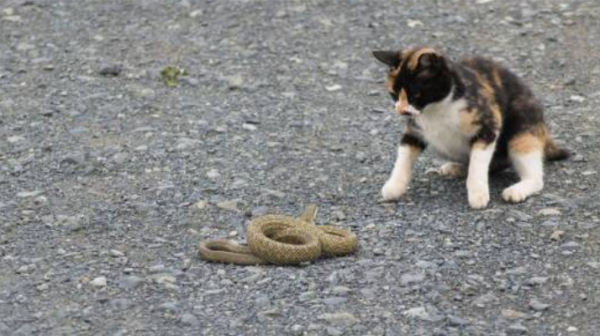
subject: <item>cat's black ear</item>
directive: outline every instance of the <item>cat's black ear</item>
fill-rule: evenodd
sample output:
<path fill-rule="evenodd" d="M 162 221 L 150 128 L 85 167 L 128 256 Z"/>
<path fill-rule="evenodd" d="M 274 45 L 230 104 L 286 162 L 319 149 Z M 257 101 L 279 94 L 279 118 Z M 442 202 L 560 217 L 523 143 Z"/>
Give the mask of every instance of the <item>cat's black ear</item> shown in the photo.
<path fill-rule="evenodd" d="M 425 53 L 419 57 L 419 67 L 424 68 L 433 68 L 437 69 L 441 67 L 443 63 L 443 56 L 440 55 L 434 52 L 429 52 L 431 53 Z"/>
<path fill-rule="evenodd" d="M 378 60 L 383 63 L 392 67 L 397 67 L 400 63 L 400 52 L 396 51 L 373 51 L 373 56 Z"/>

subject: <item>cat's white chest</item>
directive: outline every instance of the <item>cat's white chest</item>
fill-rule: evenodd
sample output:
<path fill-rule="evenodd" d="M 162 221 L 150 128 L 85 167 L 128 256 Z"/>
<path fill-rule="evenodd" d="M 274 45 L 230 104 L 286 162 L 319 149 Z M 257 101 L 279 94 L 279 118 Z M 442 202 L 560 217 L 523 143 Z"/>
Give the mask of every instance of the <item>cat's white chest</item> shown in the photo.
<path fill-rule="evenodd" d="M 468 162 L 470 151 L 470 135 L 466 134 L 461 130 L 460 115 L 461 111 L 466 107 L 466 102 L 463 100 L 452 102 L 445 100 L 439 103 L 427 106 L 415 120 L 421 130 L 423 138 L 425 139 L 431 149 L 446 159 L 456 162 Z"/>

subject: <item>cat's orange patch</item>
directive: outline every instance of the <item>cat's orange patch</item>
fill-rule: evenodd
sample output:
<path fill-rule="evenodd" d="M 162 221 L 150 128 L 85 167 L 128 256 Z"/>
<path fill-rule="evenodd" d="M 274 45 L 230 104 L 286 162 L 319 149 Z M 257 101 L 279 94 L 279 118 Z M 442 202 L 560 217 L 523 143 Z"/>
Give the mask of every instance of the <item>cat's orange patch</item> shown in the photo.
<path fill-rule="evenodd" d="M 492 77 L 493 83 L 497 86 L 495 87 L 501 88 L 502 86 L 502 81 L 499 68 L 494 68 L 492 72 Z"/>
<path fill-rule="evenodd" d="M 433 48 L 425 47 L 427 48 L 422 48 L 415 51 L 411 54 L 407 62 L 408 69 L 413 70 L 414 70 L 418 67 L 420 57 L 425 54 L 438 54 Z"/>
<path fill-rule="evenodd" d="M 388 92 L 393 93 L 394 91 L 394 85 L 396 77 L 394 75 L 393 77 L 391 73 L 390 74 L 387 78 L 386 83 L 385 85 Z"/>
<path fill-rule="evenodd" d="M 476 72 L 475 73 L 477 80 L 480 85 L 480 89 L 479 91 L 480 95 L 486 99 L 492 113 L 493 118 L 498 128 L 502 126 L 502 114 L 499 106 L 496 101 L 495 96 L 495 91 L 491 84 L 482 76 Z"/>
<path fill-rule="evenodd" d="M 408 108 L 409 104 L 406 92 L 403 88 L 400 92 L 399 97 L 399 99 L 396 105 L 396 112 L 400 114 L 401 114 Z"/>
<path fill-rule="evenodd" d="M 543 151 L 544 145 L 543 139 L 538 136 L 531 133 L 524 133 L 517 136 L 510 140 L 509 144 L 509 149 L 512 153 L 516 153 L 521 154 L 530 153 L 536 151 Z"/>
<path fill-rule="evenodd" d="M 494 98 L 494 93 L 495 93 L 492 87 L 485 78 L 478 73 L 476 73 L 476 76 L 477 80 L 481 87 L 480 92 L 481 95 L 489 100 Z"/>
<path fill-rule="evenodd" d="M 501 110 L 498 104 L 494 102 L 494 103 L 491 104 L 491 109 L 496 125 L 497 128 L 501 128 L 502 123 L 502 121 L 503 123 Z"/>
<path fill-rule="evenodd" d="M 465 134 L 470 134 L 468 135 L 476 134 L 480 127 L 478 120 L 478 111 L 474 108 L 469 109 L 464 109 L 459 112 L 459 126 L 461 131 Z"/>

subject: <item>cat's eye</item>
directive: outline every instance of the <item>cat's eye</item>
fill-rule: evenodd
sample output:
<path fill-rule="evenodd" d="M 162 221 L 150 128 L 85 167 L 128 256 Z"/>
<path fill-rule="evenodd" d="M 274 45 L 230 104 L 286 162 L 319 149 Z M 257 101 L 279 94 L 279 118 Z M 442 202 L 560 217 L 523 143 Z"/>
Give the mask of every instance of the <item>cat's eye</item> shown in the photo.
<path fill-rule="evenodd" d="M 420 87 L 416 84 L 412 84 L 410 86 L 410 90 L 413 97 L 419 98 L 421 96 Z"/>

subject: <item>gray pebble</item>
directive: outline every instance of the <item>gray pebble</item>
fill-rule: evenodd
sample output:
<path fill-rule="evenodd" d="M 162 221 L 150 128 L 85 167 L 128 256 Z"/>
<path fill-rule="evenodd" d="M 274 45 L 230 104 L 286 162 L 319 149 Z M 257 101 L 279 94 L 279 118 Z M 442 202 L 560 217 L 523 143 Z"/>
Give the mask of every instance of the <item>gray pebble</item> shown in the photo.
<path fill-rule="evenodd" d="M 201 82 L 197 79 L 193 77 L 187 76 L 178 77 L 180 78 L 178 79 L 183 83 L 188 85 L 192 87 L 197 87 L 200 83 Z"/>
<path fill-rule="evenodd" d="M 44 291 L 48 289 L 49 288 L 49 284 L 47 283 L 43 283 L 37 286 L 36 287 L 37 290 L 40 291 Z"/>
<path fill-rule="evenodd" d="M 461 318 L 457 316 L 452 315 L 448 315 L 447 320 L 448 318 L 448 324 L 451 326 L 462 326 L 469 325 L 470 323 L 468 320 Z"/>
<path fill-rule="evenodd" d="M 358 152 L 355 156 L 357 161 L 362 163 L 366 161 L 367 159 L 367 155 L 363 152 Z"/>
<path fill-rule="evenodd" d="M 255 304 L 260 307 L 269 305 L 271 301 L 269 296 L 267 295 L 261 295 L 255 299 Z"/>
<path fill-rule="evenodd" d="M 535 298 L 530 300 L 529 305 L 532 309 L 538 311 L 542 311 L 546 310 L 551 306 L 548 304 L 542 303 L 542 302 Z"/>
<path fill-rule="evenodd" d="M 164 273 L 166 268 L 164 265 L 160 264 L 156 265 L 154 265 L 150 267 L 149 266 L 148 272 L 151 274 Z"/>
<path fill-rule="evenodd" d="M 161 284 L 174 284 L 177 282 L 177 278 L 174 276 L 170 274 L 163 273 L 159 273 L 152 276 L 152 278 L 156 283 Z"/>
<path fill-rule="evenodd" d="M 34 327 L 30 324 L 24 324 L 21 326 L 11 334 L 14 336 L 27 336 L 34 335 L 36 331 Z"/>
<path fill-rule="evenodd" d="M 0 335 L 8 335 L 9 333 L 9 328 L 4 322 L 0 321 Z"/>
<path fill-rule="evenodd" d="M 375 299 L 376 297 L 376 291 L 372 288 L 364 288 L 360 290 L 361 295 L 367 299 Z"/>
<path fill-rule="evenodd" d="M 377 248 L 379 247 L 373 249 L 373 254 L 377 256 L 383 255 L 385 254 L 385 250 L 381 248 Z"/>
<path fill-rule="evenodd" d="M 218 207 L 225 210 L 237 211 L 239 209 L 237 208 L 239 200 L 231 200 L 227 201 L 218 202 L 217 205 L 217 207 Z"/>
<path fill-rule="evenodd" d="M 346 216 L 343 211 L 339 210 L 337 210 L 332 213 L 332 217 L 338 221 L 344 221 L 346 217 Z"/>
<path fill-rule="evenodd" d="M 525 335 L 528 333 L 528 329 L 524 326 L 522 324 L 516 323 L 509 326 L 506 331 L 507 333 L 507 335 Z"/>
<path fill-rule="evenodd" d="M 561 247 L 563 249 L 578 249 L 580 246 L 580 244 L 574 241 L 569 241 L 569 242 L 562 244 Z"/>
<path fill-rule="evenodd" d="M 235 75 L 228 78 L 228 82 L 229 88 L 230 90 L 234 90 L 241 89 L 244 84 L 244 80 L 242 76 L 238 74 L 239 75 Z"/>
<path fill-rule="evenodd" d="M 343 286 L 337 286 L 332 289 L 332 293 L 336 295 L 349 295 L 347 294 L 351 292 L 351 289 L 347 287 Z"/>
<path fill-rule="evenodd" d="M 339 336 L 344 334 L 341 330 L 334 327 L 326 327 L 327 335 L 332 336 Z"/>
<path fill-rule="evenodd" d="M 316 316 L 318 320 L 323 320 L 329 323 L 334 325 L 349 326 L 354 325 L 360 321 L 352 314 L 348 312 L 339 312 L 335 313 L 327 313 Z"/>
<path fill-rule="evenodd" d="M 548 280 L 548 278 L 546 277 L 533 277 L 524 282 L 528 285 L 541 285 L 545 284 Z"/>
<path fill-rule="evenodd" d="M 248 123 L 245 123 L 241 125 L 244 130 L 252 131 L 256 131 L 258 129 L 256 125 Z"/>
<path fill-rule="evenodd" d="M 107 286 L 107 281 L 106 277 L 102 276 L 100 276 L 90 281 L 90 285 L 91 285 L 95 287 L 103 287 Z"/>
<path fill-rule="evenodd" d="M 468 258 L 472 256 L 472 253 L 470 251 L 462 250 L 458 250 L 454 252 L 454 255 L 459 258 Z"/>
<path fill-rule="evenodd" d="M 147 88 L 139 88 L 134 92 L 138 97 L 143 98 L 154 98 L 156 95 L 155 91 L 153 89 Z"/>
<path fill-rule="evenodd" d="M 35 49 L 35 46 L 31 44 L 25 43 L 19 43 L 16 48 L 19 51 L 27 51 Z M 7 17 L 4 17 L 4 19 L 7 19 Z"/>
<path fill-rule="evenodd" d="M 131 300 L 123 298 L 116 298 L 118 299 L 111 300 L 109 304 L 113 309 L 118 310 L 126 310 L 130 308 L 133 304 Z"/>
<path fill-rule="evenodd" d="M 109 255 L 112 257 L 117 258 L 124 256 L 124 253 L 120 251 L 113 249 L 109 251 Z"/>
<path fill-rule="evenodd" d="M 587 263 L 588 266 L 594 269 L 600 269 L 600 262 L 595 261 L 591 261 Z"/>
<path fill-rule="evenodd" d="M 405 286 L 417 283 L 420 283 L 425 280 L 425 274 L 421 273 L 411 273 L 407 274 L 403 274 L 400 279 L 400 283 Z"/>
<path fill-rule="evenodd" d="M 125 276 L 120 278 L 117 283 L 121 288 L 128 289 L 133 289 L 137 287 L 142 283 L 145 281 L 141 278 L 137 276 L 133 275 L 128 275 L 130 276 Z"/>
<path fill-rule="evenodd" d="M 300 325 L 298 324 L 294 324 L 290 329 L 290 334 L 294 336 L 302 336 L 304 333 L 304 328 Z"/>
<path fill-rule="evenodd" d="M 488 304 L 493 302 L 497 300 L 497 297 L 495 296 L 491 293 L 488 293 L 480 296 L 476 299 L 473 302 L 474 305 L 481 308 L 486 306 Z"/>
<path fill-rule="evenodd" d="M 262 274 L 260 273 L 256 273 L 239 280 L 240 283 L 254 283 L 258 281 L 262 276 Z"/>
<path fill-rule="evenodd" d="M 107 66 L 100 69 L 98 72 L 100 75 L 108 77 L 115 77 L 120 75 L 123 70 L 122 66 L 118 65 L 110 65 L 112 66 Z"/>
<path fill-rule="evenodd" d="M 113 162 L 118 165 L 122 165 L 123 164 L 128 160 L 129 156 L 127 153 L 123 152 L 120 152 L 116 154 L 111 158 L 112 162 Z"/>
<path fill-rule="evenodd" d="M 269 210 L 270 209 L 266 206 L 259 206 L 254 208 L 253 208 L 251 212 L 252 217 L 262 216 L 267 214 Z"/>
<path fill-rule="evenodd" d="M 301 301 L 302 302 L 314 299 L 316 296 L 316 292 L 312 291 L 308 291 L 301 293 L 298 298 L 300 302 Z"/>
<path fill-rule="evenodd" d="M 177 302 L 165 302 L 157 307 L 156 310 L 158 311 L 172 313 L 176 313 L 180 310 L 179 305 Z"/>
<path fill-rule="evenodd" d="M 181 315 L 180 320 L 182 324 L 189 326 L 197 326 L 199 325 L 199 321 L 197 317 L 194 315 L 189 313 L 185 313 Z"/>
<path fill-rule="evenodd" d="M 434 270 L 438 268 L 438 265 L 435 263 L 427 261 L 421 260 L 419 260 L 415 265 L 420 268 L 423 269 L 429 269 Z"/>
<path fill-rule="evenodd" d="M 417 319 L 425 321 L 431 321 L 431 316 L 425 307 L 421 306 L 417 306 L 419 307 L 414 307 L 406 310 L 402 313 L 409 318 Z"/>
<path fill-rule="evenodd" d="M 506 271 L 506 274 L 513 275 L 523 275 L 528 273 L 528 271 L 526 267 L 522 266 L 520 266 Z"/>
<path fill-rule="evenodd" d="M 523 222 L 527 222 L 531 220 L 534 217 L 524 212 L 520 211 L 516 209 L 512 209 L 508 212 L 508 216 L 514 217 L 519 220 Z"/>
<path fill-rule="evenodd" d="M 26 198 L 35 197 L 43 193 L 43 191 L 39 190 L 36 190 L 32 191 L 25 191 L 17 193 L 16 196 L 19 198 Z"/>
<path fill-rule="evenodd" d="M 331 298 L 327 298 L 323 299 L 323 302 L 327 305 L 338 305 L 344 303 L 348 301 L 348 298 L 344 297 L 329 297 Z"/>
<path fill-rule="evenodd" d="M 24 265 L 19 267 L 15 272 L 18 274 L 26 274 L 30 273 L 38 267 L 34 264 L 30 264 L 28 265 Z"/>

